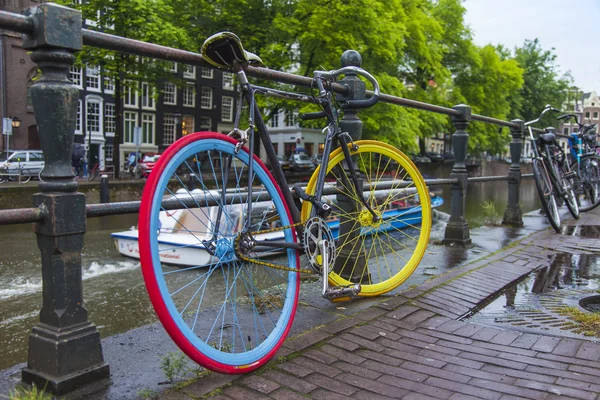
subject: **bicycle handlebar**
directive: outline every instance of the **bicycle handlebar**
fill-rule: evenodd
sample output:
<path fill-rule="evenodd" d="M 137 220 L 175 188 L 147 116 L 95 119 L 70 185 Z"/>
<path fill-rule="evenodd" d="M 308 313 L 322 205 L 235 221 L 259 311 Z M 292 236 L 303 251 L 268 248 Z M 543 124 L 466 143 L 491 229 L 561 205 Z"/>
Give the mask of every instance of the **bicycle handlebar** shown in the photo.
<path fill-rule="evenodd" d="M 375 105 L 378 101 L 380 93 L 380 87 L 375 77 L 365 70 L 359 67 L 353 66 L 348 66 L 337 70 L 327 71 L 314 71 L 314 76 L 317 78 L 321 77 L 327 79 L 336 78 L 340 75 L 354 74 L 364 76 L 373 86 L 373 94 L 369 99 L 361 100 L 348 100 L 344 102 L 347 108 L 367 108 Z"/>
<path fill-rule="evenodd" d="M 540 121 L 547 112 L 551 111 L 555 112 L 559 112 L 561 111 L 553 107 L 549 104 L 547 104 L 542 112 L 537 119 L 531 121 L 525 122 L 524 126 L 529 126 L 534 124 Z"/>

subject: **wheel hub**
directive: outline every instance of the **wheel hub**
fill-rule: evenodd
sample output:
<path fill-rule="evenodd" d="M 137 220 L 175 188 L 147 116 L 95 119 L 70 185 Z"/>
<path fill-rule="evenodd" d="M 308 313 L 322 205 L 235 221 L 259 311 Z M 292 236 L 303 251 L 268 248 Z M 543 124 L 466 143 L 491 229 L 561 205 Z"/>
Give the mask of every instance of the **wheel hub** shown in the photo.
<path fill-rule="evenodd" d="M 233 239 L 229 238 L 221 238 L 216 241 L 215 257 L 219 258 L 221 261 L 226 262 L 234 260 L 236 258 L 233 244 L 234 244 Z"/>
<path fill-rule="evenodd" d="M 365 209 L 359 213 L 358 221 L 361 225 L 365 227 L 378 228 L 381 224 L 383 220 L 381 211 L 375 210 L 374 211 L 377 218 L 374 218 L 372 214 L 369 210 Z"/>

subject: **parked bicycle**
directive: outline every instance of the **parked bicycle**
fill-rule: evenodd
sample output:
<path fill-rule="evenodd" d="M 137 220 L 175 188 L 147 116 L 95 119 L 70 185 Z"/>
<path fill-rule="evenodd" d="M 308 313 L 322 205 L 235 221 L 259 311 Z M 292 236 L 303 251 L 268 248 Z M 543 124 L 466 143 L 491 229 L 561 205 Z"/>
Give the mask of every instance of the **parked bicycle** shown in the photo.
<path fill-rule="evenodd" d="M 26 183 L 30 181 L 34 174 L 32 170 L 25 168 L 25 166 L 19 163 L 20 164 L 14 165 L 14 164 L 10 167 L 6 167 L 0 168 L 0 184 L 6 182 L 12 181 L 16 181 L 19 183 Z"/>
<path fill-rule="evenodd" d="M 578 117 L 574 114 L 566 114 L 557 118 L 565 121 L 574 120 L 577 124 L 580 130 L 571 134 L 569 139 L 571 164 L 570 165 L 571 170 L 577 172 L 576 178 L 574 181 L 574 188 L 577 196 L 580 211 L 588 211 L 594 208 L 600 204 L 600 157 L 597 152 L 596 133 L 596 124 L 582 124 L 578 122 Z"/>
<path fill-rule="evenodd" d="M 218 67 L 233 70 L 239 79 L 243 97 L 249 106 L 250 115 L 247 129 L 240 129 L 241 101 L 237 110 L 233 131 L 228 135 L 211 132 L 202 132 L 186 135 L 168 148 L 157 162 L 145 185 L 139 217 L 139 247 L 144 278 L 151 301 L 164 327 L 178 346 L 191 358 L 206 368 L 223 373 L 245 373 L 260 367 L 273 357 L 290 331 L 298 303 L 301 272 L 322 277 L 321 295 L 332 301 L 384 294 L 396 288 L 412 274 L 425 252 L 431 228 L 431 197 L 421 175 L 409 158 L 391 145 L 371 140 L 355 141 L 339 127 L 340 108 L 371 108 L 379 99 L 379 85 L 373 76 L 361 68 L 349 66 L 333 71 L 314 71 L 312 95 L 275 90 L 248 83 L 245 70 L 248 65 L 260 65 L 260 58 L 244 50 L 238 37 L 225 31 L 205 40 L 202 51 L 205 60 Z M 305 115 L 305 119 L 327 118 L 322 162 L 315 170 L 306 187 L 289 188 L 255 98 L 259 94 L 316 103 L 322 111 Z M 374 95 L 366 100 L 351 100 L 337 105 L 330 85 L 341 75 L 360 75 L 372 83 Z M 186 257 L 194 257 L 198 265 L 182 267 L 173 266 Z M 255 152 L 261 142 L 272 174 Z"/>
<path fill-rule="evenodd" d="M 565 154 L 561 147 L 557 142 L 555 134 L 547 130 L 535 138 L 531 126 L 541 120 L 545 114 L 550 111 L 557 112 L 558 110 L 547 104 L 537 119 L 525 123 L 528 129 L 534 156 L 532 162 L 532 168 L 537 190 L 545 213 L 551 225 L 556 231 L 560 232 L 561 219 L 558 209 L 564 200 L 573 218 L 579 218 L 579 208 L 574 189 L 574 182 L 577 174 L 571 170 Z"/>

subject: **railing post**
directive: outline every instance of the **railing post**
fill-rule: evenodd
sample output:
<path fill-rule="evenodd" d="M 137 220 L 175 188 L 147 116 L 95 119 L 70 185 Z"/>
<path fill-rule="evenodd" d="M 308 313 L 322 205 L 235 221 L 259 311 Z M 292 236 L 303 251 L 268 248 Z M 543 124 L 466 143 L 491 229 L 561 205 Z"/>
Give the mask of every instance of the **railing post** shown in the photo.
<path fill-rule="evenodd" d="M 520 159 L 523 146 L 524 121 L 518 119 L 511 121 L 519 126 L 515 127 L 511 126 L 510 130 L 512 137 L 510 148 L 511 158 L 512 162 L 508 174 L 510 178 L 508 182 L 508 202 L 502 223 L 507 225 L 516 226 L 523 226 L 522 211 L 520 207 L 520 194 L 521 172 Z"/>
<path fill-rule="evenodd" d="M 466 198 L 468 183 L 468 175 L 465 163 L 469 136 L 465 130 L 471 120 L 471 108 L 466 105 L 458 105 L 452 108 L 461 112 L 460 116 L 452 116 L 452 121 L 456 129 L 455 133 L 452 136 L 452 146 L 454 154 L 454 165 L 450 177 L 458 179 L 458 182 L 452 185 L 451 191 L 451 216 L 445 230 L 444 245 L 450 245 L 469 246 L 471 242 L 468 225 L 465 218 Z"/>
<path fill-rule="evenodd" d="M 33 196 L 34 205 L 46 210 L 46 218 L 34 226 L 41 255 L 43 287 L 42 294 L 43 303 L 40 313 L 40 322 L 34 326 L 29 337 L 28 360 L 26 368 L 22 372 L 22 381 L 33 384 L 57 395 L 67 393 L 84 384 L 109 377 L 109 368 L 103 358 L 99 333 L 94 325 L 88 321 L 87 311 L 83 304 L 81 254 L 86 229 L 85 196 L 77 191 L 78 186 L 71 169 L 71 155 L 79 94 L 78 90 L 68 79 L 69 67 L 76 61 L 73 53 L 82 49 L 81 12 L 58 5 L 47 3 L 27 10 L 26 14 L 34 20 L 35 31 L 25 38 L 23 47 L 32 51 L 31 57 L 41 71 L 41 78 L 30 88 L 45 164 L 39 188 L 40 192 Z"/>
<path fill-rule="evenodd" d="M 368 273 L 362 273 L 367 266 L 365 254 L 355 251 L 363 246 L 346 246 L 341 242 L 338 247 L 339 251 L 334 264 L 333 270 L 339 273 L 343 277 L 354 282 L 362 277 L 368 280 Z M 361 100 L 366 98 L 366 84 L 355 75 L 348 74 L 338 82 L 348 88 L 347 95 L 337 95 L 338 101 L 357 100 Z M 340 129 L 344 132 L 348 132 L 353 140 L 359 140 L 362 135 L 362 128 L 363 124 L 358 115 L 358 109 L 345 108 L 344 111 L 344 116 L 340 123 Z M 340 216 L 339 232 L 338 237 L 344 238 L 344 242 L 352 243 L 359 240 L 357 230 L 353 228 L 355 223 L 344 216 Z M 337 195 L 337 204 L 343 210 L 345 215 L 355 215 L 357 208 L 361 206 L 357 204 L 355 200 L 343 195 Z M 362 59 L 359 53 L 353 50 L 346 50 L 341 57 L 341 67 L 354 66 L 360 67 L 362 63 Z M 344 265 L 355 265 L 355 268 L 350 268 L 354 273 L 355 277 L 350 277 L 347 272 L 341 272 L 348 270 Z M 343 186 L 342 182 L 337 183 Z M 344 192 L 343 188 L 339 191 Z M 362 179 L 359 183 L 362 185 Z"/>

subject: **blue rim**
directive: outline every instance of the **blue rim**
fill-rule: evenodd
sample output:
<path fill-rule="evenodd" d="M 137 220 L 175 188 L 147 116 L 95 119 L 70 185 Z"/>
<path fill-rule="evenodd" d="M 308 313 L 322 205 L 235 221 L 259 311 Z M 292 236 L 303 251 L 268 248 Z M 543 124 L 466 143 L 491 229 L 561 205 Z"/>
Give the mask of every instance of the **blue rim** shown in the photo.
<path fill-rule="evenodd" d="M 163 277 L 162 264 L 159 257 L 157 233 L 159 228 L 158 223 L 161 201 L 169 180 L 179 165 L 193 154 L 209 150 L 222 152 L 228 154 L 234 154 L 234 145 L 226 141 L 213 138 L 204 138 L 191 143 L 180 150 L 171 158 L 157 182 L 157 188 L 153 198 L 149 225 L 150 233 L 150 243 L 153 268 L 161 295 L 170 314 L 178 328 L 188 341 L 201 353 L 217 362 L 227 365 L 236 366 L 246 366 L 257 362 L 267 355 L 277 344 L 281 339 L 290 320 L 293 316 L 292 311 L 295 305 L 297 272 L 289 272 L 287 276 L 287 287 L 286 298 L 276 325 L 265 340 L 257 348 L 241 353 L 228 353 L 217 350 L 198 338 L 183 319 L 172 300 Z M 285 205 L 272 181 L 264 169 L 257 162 L 253 162 L 253 171 L 262 182 L 273 201 L 284 226 L 291 224 L 285 211 Z M 288 268 L 297 269 L 295 251 L 288 249 Z M 242 150 L 235 157 L 248 166 L 250 157 L 248 153 Z M 293 241 L 292 229 L 286 229 L 284 238 L 289 242 Z"/>

